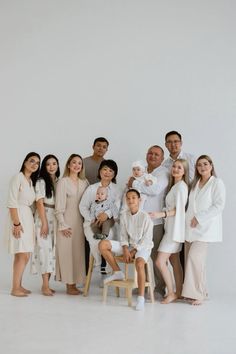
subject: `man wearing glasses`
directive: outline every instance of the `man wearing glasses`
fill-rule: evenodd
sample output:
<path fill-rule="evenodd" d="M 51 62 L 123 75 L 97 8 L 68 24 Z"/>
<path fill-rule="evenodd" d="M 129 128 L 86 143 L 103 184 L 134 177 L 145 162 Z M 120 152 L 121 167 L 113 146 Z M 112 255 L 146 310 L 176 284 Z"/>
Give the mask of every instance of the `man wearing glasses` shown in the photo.
<path fill-rule="evenodd" d="M 179 158 L 187 160 L 189 165 L 189 176 L 190 182 L 193 180 L 195 168 L 195 163 L 196 159 L 192 154 L 183 152 L 181 149 L 182 147 L 182 138 L 181 134 L 176 131 L 169 131 L 165 136 L 165 145 L 169 152 L 169 157 L 164 161 L 162 165 L 164 166 L 170 171 L 174 161 Z"/>

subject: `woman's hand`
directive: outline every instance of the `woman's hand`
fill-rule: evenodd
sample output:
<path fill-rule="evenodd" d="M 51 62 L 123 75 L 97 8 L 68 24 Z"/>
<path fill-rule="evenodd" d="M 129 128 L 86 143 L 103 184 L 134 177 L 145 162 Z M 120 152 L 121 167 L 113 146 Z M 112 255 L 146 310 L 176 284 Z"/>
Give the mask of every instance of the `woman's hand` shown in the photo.
<path fill-rule="evenodd" d="M 197 219 L 195 218 L 197 217 L 193 217 L 193 218 L 190 223 L 190 225 L 193 229 L 194 228 L 199 224 Z"/>
<path fill-rule="evenodd" d="M 41 227 L 40 233 L 40 237 L 44 238 L 48 238 L 47 237 L 49 231 L 48 227 L 48 223 L 46 222 L 47 223 L 43 223 Z"/>
<path fill-rule="evenodd" d="M 63 235 L 63 236 L 68 238 L 71 237 L 72 233 L 72 229 L 70 228 L 66 228 L 68 229 L 61 230 L 61 231 Z"/>
<path fill-rule="evenodd" d="M 24 232 L 22 225 L 21 224 L 17 226 L 14 226 L 13 224 L 13 232 L 12 230 L 13 236 L 17 239 L 19 239 L 21 236 L 21 232 Z"/>
<path fill-rule="evenodd" d="M 104 212 L 102 213 L 101 213 L 97 216 L 96 220 L 96 224 L 99 226 L 101 226 L 103 223 L 104 222 L 108 219 L 108 215 Z"/>
<path fill-rule="evenodd" d="M 148 213 L 151 218 L 153 219 L 157 218 L 161 218 L 163 214 L 163 212 L 150 212 Z"/>

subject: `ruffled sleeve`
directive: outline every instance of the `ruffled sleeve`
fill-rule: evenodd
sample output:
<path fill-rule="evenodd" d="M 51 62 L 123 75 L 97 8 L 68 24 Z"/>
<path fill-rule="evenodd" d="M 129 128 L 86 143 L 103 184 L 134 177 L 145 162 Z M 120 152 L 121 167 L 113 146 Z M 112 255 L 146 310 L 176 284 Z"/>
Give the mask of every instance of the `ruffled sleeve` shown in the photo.
<path fill-rule="evenodd" d="M 187 185 L 183 182 L 181 182 L 178 186 L 175 197 L 176 202 L 175 206 L 176 210 L 176 213 L 174 217 L 173 232 L 173 241 L 180 242 L 184 242 L 185 238 L 185 207 L 187 202 L 188 194 L 188 189 Z"/>
<path fill-rule="evenodd" d="M 58 221 L 58 229 L 59 231 L 64 230 L 69 228 L 70 226 L 65 223 L 64 216 L 65 211 L 66 207 L 67 195 L 67 189 L 66 180 L 67 179 L 63 178 L 57 183 L 56 192 L 55 212 L 56 217 Z"/>
<path fill-rule="evenodd" d="M 8 208 L 18 208 L 19 206 L 18 199 L 21 186 L 21 173 L 18 174 L 14 176 L 13 176 L 10 182 L 8 194 L 7 205 Z"/>
<path fill-rule="evenodd" d="M 46 190 L 45 181 L 42 179 L 41 179 L 36 182 L 35 190 L 36 194 L 36 201 L 37 201 L 43 198 L 44 199 L 46 195 Z"/>

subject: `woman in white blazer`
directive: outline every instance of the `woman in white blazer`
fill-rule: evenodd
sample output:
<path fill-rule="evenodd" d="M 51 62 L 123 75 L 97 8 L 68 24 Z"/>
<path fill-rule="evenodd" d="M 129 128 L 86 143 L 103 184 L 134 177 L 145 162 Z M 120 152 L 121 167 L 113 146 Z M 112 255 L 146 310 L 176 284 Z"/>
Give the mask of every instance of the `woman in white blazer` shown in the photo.
<path fill-rule="evenodd" d="M 196 160 L 195 175 L 189 198 L 188 208 L 186 214 L 186 225 L 185 242 L 186 269 L 184 282 L 182 296 L 190 300 L 192 305 L 200 305 L 207 296 L 206 285 L 206 260 L 208 243 L 213 242 L 222 242 L 222 213 L 225 203 L 225 187 L 221 179 L 216 177 L 213 163 L 210 157 L 206 155 L 202 155 Z"/>

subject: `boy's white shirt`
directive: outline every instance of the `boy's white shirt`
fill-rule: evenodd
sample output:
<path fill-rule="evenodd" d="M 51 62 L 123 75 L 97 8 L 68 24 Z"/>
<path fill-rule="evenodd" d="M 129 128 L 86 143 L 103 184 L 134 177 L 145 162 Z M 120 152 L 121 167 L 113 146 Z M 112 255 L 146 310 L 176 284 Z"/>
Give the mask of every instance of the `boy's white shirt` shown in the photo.
<path fill-rule="evenodd" d="M 120 241 L 122 246 L 126 246 L 125 245 L 134 247 L 138 251 L 142 249 L 150 250 L 153 246 L 152 237 L 153 239 L 153 223 L 150 217 L 146 212 L 140 210 L 135 214 L 131 214 L 130 210 L 126 210 L 121 214 L 120 221 Z"/>

